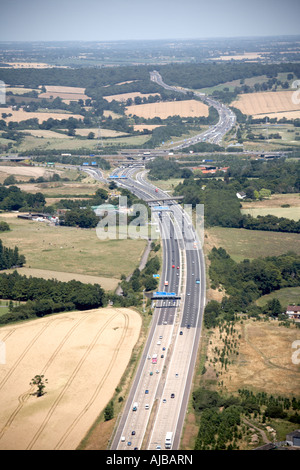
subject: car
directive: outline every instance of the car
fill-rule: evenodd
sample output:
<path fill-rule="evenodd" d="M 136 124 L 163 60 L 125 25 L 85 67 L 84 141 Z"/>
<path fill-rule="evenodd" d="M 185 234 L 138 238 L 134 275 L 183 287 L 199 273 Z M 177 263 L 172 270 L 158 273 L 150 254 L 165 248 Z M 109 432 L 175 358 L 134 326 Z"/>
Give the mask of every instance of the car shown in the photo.
<path fill-rule="evenodd" d="M 152 370 L 150 373 L 150 376 L 154 375 L 153 374 Z"/>
<path fill-rule="evenodd" d="M 188 296 L 190 296 L 190 293 L 187 293 Z"/>
<path fill-rule="evenodd" d="M 137 433 L 133 430 L 131 434 L 134 435 Z"/>
<path fill-rule="evenodd" d="M 177 267 L 178 271 L 180 268 L 178 265 Z"/>
<path fill-rule="evenodd" d="M 175 265 L 172 265 L 172 268 L 175 268 Z"/>
<path fill-rule="evenodd" d="M 178 373 L 176 373 L 175 375 L 176 379 L 178 377 Z"/>
<path fill-rule="evenodd" d="M 173 393 L 171 393 L 171 398 L 175 398 L 175 394 Z"/>
<path fill-rule="evenodd" d="M 166 399 L 163 399 L 163 403 L 166 403 Z"/>
<path fill-rule="evenodd" d="M 158 340 L 157 345 L 161 345 L 161 341 L 159 341 Z"/>
<path fill-rule="evenodd" d="M 159 339 L 162 339 L 163 338 L 162 334 L 160 337 L 159 335 Z"/>
<path fill-rule="evenodd" d="M 138 450 L 138 447 L 134 447 L 134 450 Z"/>
<path fill-rule="evenodd" d="M 161 358 L 164 358 L 164 355 L 162 353 Z"/>
<path fill-rule="evenodd" d="M 166 325 L 167 325 L 167 321 L 164 321 L 163 324 Z"/>
<path fill-rule="evenodd" d="M 180 331 L 180 335 L 183 335 L 183 331 Z"/>
<path fill-rule="evenodd" d="M 149 390 L 147 388 L 145 391 L 145 394 L 149 394 Z"/>
<path fill-rule="evenodd" d="M 156 450 L 160 450 L 161 449 L 161 445 L 157 445 L 156 448 Z"/>
<path fill-rule="evenodd" d="M 129 446 L 131 446 L 131 441 L 128 441 L 127 444 Z"/>
<path fill-rule="evenodd" d="M 164 351 L 167 349 L 164 347 L 161 349 Z"/>
<path fill-rule="evenodd" d="M 122 436 L 121 438 L 121 442 L 125 442 L 125 436 Z"/>
<path fill-rule="evenodd" d="M 190 329 L 190 324 L 188 324 L 187 327 L 187 329 Z"/>
<path fill-rule="evenodd" d="M 157 375 L 159 372 L 158 368 L 156 371 Z"/>
<path fill-rule="evenodd" d="M 145 404 L 145 409 L 148 410 L 149 408 L 149 404 Z"/>
<path fill-rule="evenodd" d="M 165 281 L 164 285 L 167 286 L 168 286 L 168 281 Z"/>

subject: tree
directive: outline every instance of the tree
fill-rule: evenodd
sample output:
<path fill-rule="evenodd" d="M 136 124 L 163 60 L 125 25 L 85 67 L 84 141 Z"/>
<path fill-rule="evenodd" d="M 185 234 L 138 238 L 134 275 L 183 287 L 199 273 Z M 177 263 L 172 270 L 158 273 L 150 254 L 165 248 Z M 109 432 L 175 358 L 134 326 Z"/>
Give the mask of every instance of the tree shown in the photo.
<path fill-rule="evenodd" d="M 37 386 L 37 390 L 34 394 L 38 397 L 39 397 L 45 394 L 45 390 L 44 392 L 45 387 L 45 383 L 49 383 L 47 379 L 44 379 L 44 375 L 37 375 L 31 380 L 30 384 L 31 386 L 35 385 Z"/>
<path fill-rule="evenodd" d="M 104 417 L 105 421 L 109 421 L 109 420 L 113 419 L 114 415 L 114 405 L 112 400 L 106 407 L 104 411 Z"/>

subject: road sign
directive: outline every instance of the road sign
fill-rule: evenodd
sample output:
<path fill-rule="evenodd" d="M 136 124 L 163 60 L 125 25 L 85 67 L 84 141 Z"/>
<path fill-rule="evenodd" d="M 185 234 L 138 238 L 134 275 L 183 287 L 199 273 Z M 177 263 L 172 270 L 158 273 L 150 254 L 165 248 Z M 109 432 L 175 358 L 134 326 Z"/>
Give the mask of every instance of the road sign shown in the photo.
<path fill-rule="evenodd" d="M 169 297 L 177 296 L 175 295 L 177 294 L 172 292 L 172 293 L 161 291 L 163 292 L 158 292 L 160 291 L 154 293 L 155 296 L 162 296 L 166 297 L 171 296 Z"/>

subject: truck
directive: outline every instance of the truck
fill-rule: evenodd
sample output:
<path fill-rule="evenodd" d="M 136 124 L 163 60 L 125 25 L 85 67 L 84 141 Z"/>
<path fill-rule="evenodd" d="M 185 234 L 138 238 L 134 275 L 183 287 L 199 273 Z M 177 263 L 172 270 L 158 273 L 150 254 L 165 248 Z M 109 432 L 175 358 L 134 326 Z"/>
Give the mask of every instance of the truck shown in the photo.
<path fill-rule="evenodd" d="M 155 364 L 157 363 L 157 354 L 153 354 L 152 359 L 152 363 Z"/>
<path fill-rule="evenodd" d="M 173 432 L 167 432 L 165 440 L 165 448 L 167 449 L 171 449 L 172 445 L 172 442 Z"/>
<path fill-rule="evenodd" d="M 137 411 L 138 405 L 138 403 L 136 402 L 134 403 L 133 404 L 133 408 L 132 409 L 133 411 Z"/>

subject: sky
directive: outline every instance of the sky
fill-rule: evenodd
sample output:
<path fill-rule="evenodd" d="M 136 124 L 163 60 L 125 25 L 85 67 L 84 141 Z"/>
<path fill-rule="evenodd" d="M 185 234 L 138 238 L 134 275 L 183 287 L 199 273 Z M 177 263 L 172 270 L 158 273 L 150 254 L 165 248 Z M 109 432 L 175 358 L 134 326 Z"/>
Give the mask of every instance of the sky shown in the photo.
<path fill-rule="evenodd" d="M 94 41 L 145 40 L 162 39 L 202 39 L 206 38 L 291 35 L 300 34 L 300 0 L 295 0 L 0 0 L 0 41 L 64 41 L 69 40 Z"/>

